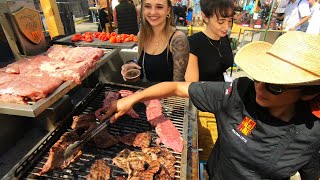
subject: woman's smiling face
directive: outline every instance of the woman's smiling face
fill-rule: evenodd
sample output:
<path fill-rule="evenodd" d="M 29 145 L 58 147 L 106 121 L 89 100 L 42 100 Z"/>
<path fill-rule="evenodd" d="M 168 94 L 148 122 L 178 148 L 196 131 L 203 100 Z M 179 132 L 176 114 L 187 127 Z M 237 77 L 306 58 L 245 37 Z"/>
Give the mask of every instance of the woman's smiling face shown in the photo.
<path fill-rule="evenodd" d="M 143 15 L 146 21 L 148 21 L 151 26 L 157 26 L 165 24 L 166 22 L 167 15 L 169 14 L 171 9 L 168 4 L 167 0 L 145 0 L 143 7 Z"/>

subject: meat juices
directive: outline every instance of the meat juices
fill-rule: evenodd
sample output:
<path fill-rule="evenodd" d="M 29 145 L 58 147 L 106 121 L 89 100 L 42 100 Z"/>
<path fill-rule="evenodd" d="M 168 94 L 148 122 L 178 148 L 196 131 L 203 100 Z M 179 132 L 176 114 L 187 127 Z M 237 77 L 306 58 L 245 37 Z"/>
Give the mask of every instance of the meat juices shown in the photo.
<path fill-rule="evenodd" d="M 90 171 L 91 172 L 87 175 L 86 180 L 109 180 L 110 178 L 111 168 L 108 166 L 106 161 L 102 159 L 98 159 L 100 160 L 96 160 L 92 165 Z"/>
<path fill-rule="evenodd" d="M 39 175 L 41 175 L 47 172 L 52 169 L 63 169 L 67 167 L 81 156 L 82 152 L 81 150 L 77 152 L 76 152 L 68 158 L 64 160 L 64 153 L 67 147 L 79 139 L 78 135 L 75 132 L 71 131 L 72 132 L 67 132 L 63 134 L 57 142 L 50 148 L 48 160 L 46 162 L 39 173 Z"/>

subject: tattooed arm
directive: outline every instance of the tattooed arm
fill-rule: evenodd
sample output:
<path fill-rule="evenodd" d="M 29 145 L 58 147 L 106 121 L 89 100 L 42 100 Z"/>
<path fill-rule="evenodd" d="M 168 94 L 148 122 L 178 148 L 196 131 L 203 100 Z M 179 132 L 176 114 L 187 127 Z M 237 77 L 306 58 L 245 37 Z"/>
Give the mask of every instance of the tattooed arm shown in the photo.
<path fill-rule="evenodd" d="M 171 53 L 172 51 L 173 63 L 173 81 L 184 81 L 184 78 L 188 62 L 189 56 L 189 43 L 186 36 L 183 32 L 179 31 L 177 31 L 174 35 L 171 41 L 170 48 Z"/>

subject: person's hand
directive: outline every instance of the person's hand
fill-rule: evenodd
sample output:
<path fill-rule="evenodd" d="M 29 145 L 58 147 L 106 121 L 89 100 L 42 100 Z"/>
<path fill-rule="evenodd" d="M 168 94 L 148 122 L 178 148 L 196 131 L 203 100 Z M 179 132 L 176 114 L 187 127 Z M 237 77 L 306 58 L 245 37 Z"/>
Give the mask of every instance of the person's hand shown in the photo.
<path fill-rule="evenodd" d="M 295 31 L 295 26 L 291 27 L 290 26 L 289 31 Z"/>
<path fill-rule="evenodd" d="M 123 98 L 116 101 L 112 101 L 110 105 L 99 109 L 99 113 L 98 117 L 97 117 L 100 122 L 102 122 L 106 119 L 110 117 L 111 117 L 110 122 L 113 123 L 117 120 L 122 116 L 126 114 L 132 107 L 134 104 L 134 102 L 132 98 L 128 97 L 124 98 Z"/>
<path fill-rule="evenodd" d="M 129 62 L 131 63 L 124 64 L 121 68 L 121 74 L 124 80 L 124 81 L 128 81 L 127 80 L 125 76 L 126 72 L 131 69 L 139 69 L 140 71 L 141 67 L 139 65 L 133 62 Z"/>

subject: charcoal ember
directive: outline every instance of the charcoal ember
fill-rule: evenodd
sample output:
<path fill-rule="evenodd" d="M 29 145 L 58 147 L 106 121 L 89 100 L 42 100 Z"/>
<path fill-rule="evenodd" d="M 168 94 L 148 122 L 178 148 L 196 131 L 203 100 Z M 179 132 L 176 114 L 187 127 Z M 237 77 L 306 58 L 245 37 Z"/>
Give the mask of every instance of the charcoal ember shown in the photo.
<path fill-rule="evenodd" d="M 95 123 L 96 122 L 96 118 L 94 114 L 92 113 L 90 114 L 82 114 L 78 116 L 73 116 L 73 122 L 71 126 L 72 129 L 78 129 L 82 128 L 87 129 L 93 124 L 91 123 Z"/>
<path fill-rule="evenodd" d="M 145 148 L 149 147 L 152 139 L 152 135 L 151 132 L 145 132 L 141 133 L 137 133 L 129 134 L 122 136 L 118 136 L 117 139 L 121 142 L 127 145 L 137 147 Z"/>
<path fill-rule="evenodd" d="M 67 147 L 79 139 L 78 135 L 75 132 L 71 131 L 72 132 L 67 132 L 63 134 L 57 142 L 51 147 L 49 151 L 49 155 L 48 159 L 43 167 L 39 173 L 39 175 L 41 175 L 53 169 L 63 169 L 67 167 L 81 156 L 82 152 L 81 150 L 78 151 L 66 159 L 64 157 L 64 153 Z"/>
<path fill-rule="evenodd" d="M 110 178 L 111 168 L 108 166 L 106 161 L 102 159 L 99 159 L 94 162 L 91 167 L 90 172 L 87 176 L 86 179 L 89 180 L 109 180 Z"/>
<path fill-rule="evenodd" d="M 119 142 L 113 135 L 109 134 L 108 130 L 106 129 L 101 130 L 98 134 L 96 134 L 93 138 L 93 140 L 96 146 L 96 147 L 101 148 L 107 148 L 114 145 L 119 143 Z M 95 124 L 88 129 L 90 130 L 98 125 L 96 124 Z"/>

